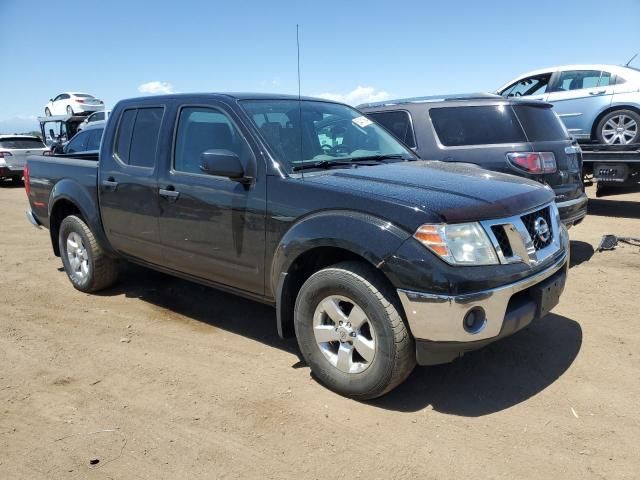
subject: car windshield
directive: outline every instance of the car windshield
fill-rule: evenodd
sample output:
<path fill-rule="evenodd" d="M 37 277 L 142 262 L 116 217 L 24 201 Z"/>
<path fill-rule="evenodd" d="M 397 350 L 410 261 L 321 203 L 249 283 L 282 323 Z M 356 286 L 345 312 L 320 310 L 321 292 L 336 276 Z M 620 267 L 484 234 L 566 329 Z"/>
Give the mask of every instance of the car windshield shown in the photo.
<path fill-rule="evenodd" d="M 45 148 L 45 146 L 40 139 L 35 138 L 13 137 L 0 139 L 0 147 L 8 149 L 36 149 Z"/>
<path fill-rule="evenodd" d="M 258 128 L 271 150 L 290 172 L 315 165 L 330 166 L 348 166 L 359 161 L 412 160 L 416 158 L 412 152 L 401 144 L 389 133 L 356 110 L 345 105 L 319 101 L 301 100 L 247 100 L 240 103 Z"/>

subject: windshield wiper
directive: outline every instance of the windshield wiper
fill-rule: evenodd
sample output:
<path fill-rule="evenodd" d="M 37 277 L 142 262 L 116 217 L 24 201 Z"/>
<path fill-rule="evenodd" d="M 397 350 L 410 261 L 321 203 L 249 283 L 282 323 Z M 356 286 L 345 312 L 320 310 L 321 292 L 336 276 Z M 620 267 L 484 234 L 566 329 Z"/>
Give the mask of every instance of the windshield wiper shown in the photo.
<path fill-rule="evenodd" d="M 356 162 L 352 161 L 336 160 L 322 160 L 320 161 L 307 163 L 293 166 L 292 169 L 293 171 L 297 171 L 309 169 L 319 169 L 323 168 L 328 169 L 337 166 L 350 166 L 355 165 Z M 372 159 L 369 159 L 368 162 L 372 162 Z M 377 163 L 372 163 L 370 164 L 374 165 Z"/>
<path fill-rule="evenodd" d="M 403 154 L 378 154 L 374 155 L 363 156 L 353 157 L 347 157 L 351 162 L 370 161 L 381 161 L 394 159 L 413 160 L 412 158 L 408 158 Z"/>

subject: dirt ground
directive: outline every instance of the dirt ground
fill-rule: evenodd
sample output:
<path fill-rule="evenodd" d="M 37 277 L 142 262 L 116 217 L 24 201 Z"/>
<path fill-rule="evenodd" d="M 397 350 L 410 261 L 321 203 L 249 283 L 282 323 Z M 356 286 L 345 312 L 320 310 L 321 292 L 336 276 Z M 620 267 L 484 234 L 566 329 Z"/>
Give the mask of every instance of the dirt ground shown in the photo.
<path fill-rule="evenodd" d="M 342 398 L 316 383 L 298 356 L 296 343 L 277 338 L 274 311 L 268 307 L 144 269 L 134 269 L 114 288 L 99 295 L 85 295 L 72 288 L 50 246 L 48 232 L 32 228 L 25 219 L 26 198 L 22 188 L 0 186 L 0 479 L 49 479 L 350 478 L 416 478 L 425 479 L 486 478 L 636 479 L 640 477 L 640 319 L 637 308 L 640 289 L 640 247 L 622 245 L 612 252 L 593 253 L 603 233 L 640 237 L 640 189 L 599 199 L 591 187 L 590 216 L 572 231 L 572 265 L 566 291 L 554 313 L 522 332 L 449 365 L 416 369 L 406 383 L 378 401 L 361 403 Z"/>

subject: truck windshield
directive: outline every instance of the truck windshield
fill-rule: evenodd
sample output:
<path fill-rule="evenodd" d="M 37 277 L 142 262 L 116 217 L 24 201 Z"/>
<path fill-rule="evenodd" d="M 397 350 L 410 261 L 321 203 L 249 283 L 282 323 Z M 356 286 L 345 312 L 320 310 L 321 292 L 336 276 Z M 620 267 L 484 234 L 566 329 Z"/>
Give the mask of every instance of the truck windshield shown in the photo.
<path fill-rule="evenodd" d="M 309 164 L 340 166 L 344 167 L 366 159 L 402 161 L 416 159 L 415 155 L 382 128 L 356 110 L 345 105 L 319 101 L 301 100 L 245 100 L 240 103 L 261 133 L 271 150 L 282 163 L 287 171 L 296 171 Z"/>

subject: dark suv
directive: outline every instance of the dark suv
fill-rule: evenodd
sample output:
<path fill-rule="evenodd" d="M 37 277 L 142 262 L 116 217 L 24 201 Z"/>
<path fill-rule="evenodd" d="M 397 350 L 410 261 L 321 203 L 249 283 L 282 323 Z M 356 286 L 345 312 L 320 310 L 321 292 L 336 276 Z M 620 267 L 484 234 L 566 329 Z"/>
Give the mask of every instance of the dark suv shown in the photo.
<path fill-rule="evenodd" d="M 505 99 L 495 95 L 478 94 L 449 97 L 425 97 L 387 101 L 379 103 L 361 105 L 357 108 L 387 129 L 424 159 L 475 164 L 485 169 L 518 175 L 549 185 L 554 191 L 562 222 L 569 227 L 580 223 L 586 214 L 587 202 L 581 175 L 582 163 L 580 147 L 573 143 L 566 129 L 552 109 L 551 105 L 543 102 Z"/>

